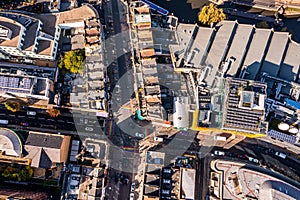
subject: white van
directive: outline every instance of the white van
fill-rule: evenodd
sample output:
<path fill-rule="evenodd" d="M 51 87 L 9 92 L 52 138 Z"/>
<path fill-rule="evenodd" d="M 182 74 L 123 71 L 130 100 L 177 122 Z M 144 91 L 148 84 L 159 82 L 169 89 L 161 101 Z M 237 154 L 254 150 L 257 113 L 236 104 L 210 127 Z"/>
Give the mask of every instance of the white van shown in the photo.
<path fill-rule="evenodd" d="M 8 120 L 6 120 L 0 119 L 0 124 L 6 124 L 4 125 L 8 124 Z"/>

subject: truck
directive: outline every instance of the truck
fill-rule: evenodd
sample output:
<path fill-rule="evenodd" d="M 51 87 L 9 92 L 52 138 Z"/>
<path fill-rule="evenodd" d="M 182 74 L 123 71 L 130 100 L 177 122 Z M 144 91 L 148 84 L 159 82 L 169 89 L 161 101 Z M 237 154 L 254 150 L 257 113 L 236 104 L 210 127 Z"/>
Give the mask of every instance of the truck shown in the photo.
<path fill-rule="evenodd" d="M 276 152 L 275 155 L 283 159 L 287 158 L 286 157 L 286 154 L 280 152 Z"/>

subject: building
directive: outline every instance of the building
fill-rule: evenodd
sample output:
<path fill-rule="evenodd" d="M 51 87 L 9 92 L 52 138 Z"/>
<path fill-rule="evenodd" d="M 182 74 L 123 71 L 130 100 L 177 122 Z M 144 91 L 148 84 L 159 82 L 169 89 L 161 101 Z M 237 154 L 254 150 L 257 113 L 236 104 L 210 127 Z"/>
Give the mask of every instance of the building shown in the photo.
<path fill-rule="evenodd" d="M 17 134 L 11 130 L 3 128 L 0 128 L 0 149 L 1 155 L 12 156 L 17 157 L 21 157 L 22 155 L 22 144 Z"/>
<path fill-rule="evenodd" d="M 52 61 L 56 59 L 57 52 L 58 48 L 58 43 L 60 36 L 60 28 L 57 24 L 57 19 L 55 18 L 51 20 L 43 18 L 42 15 L 31 15 L 23 14 L 19 12 L 7 11 L 3 12 L 3 10 L 0 14 L 0 52 L 9 57 L 24 59 L 39 59 L 50 60 Z M 50 24 L 54 22 L 54 25 Z"/>
<path fill-rule="evenodd" d="M 214 200 L 221 199 L 240 199 L 242 198 L 264 200 L 283 199 L 291 200 L 297 199 L 300 194 L 299 183 L 285 177 L 263 168 L 257 167 L 243 163 L 234 162 L 221 160 L 213 160 L 210 164 L 212 171 L 210 175 L 210 184 L 209 186 L 211 193 L 209 198 Z"/>
<path fill-rule="evenodd" d="M 144 167 L 142 185 L 142 191 L 139 193 L 142 195 L 142 199 L 147 200 L 170 199 L 188 199 L 192 200 L 196 198 L 195 191 L 196 193 L 196 180 L 195 157 L 188 155 L 176 157 L 175 162 L 171 165 L 166 166 L 164 165 L 168 155 L 163 152 L 147 151 L 144 163 Z"/>
<path fill-rule="evenodd" d="M 186 130 L 190 127 L 189 122 L 190 121 L 189 118 L 188 105 L 189 107 L 188 97 L 174 97 L 174 107 L 173 122 L 173 126 L 178 129 Z"/>
<path fill-rule="evenodd" d="M 0 73 L 0 93 L 2 97 L 11 98 L 21 97 L 24 98 L 33 98 L 35 99 L 46 100 L 48 104 L 48 102 L 51 95 L 54 91 L 54 85 L 53 81 L 47 78 L 32 76 L 28 75 L 20 70 L 15 70 L 15 74 L 11 73 Z"/>
<path fill-rule="evenodd" d="M 57 135 L 53 134 L 36 132 L 30 132 L 24 146 L 26 153 L 25 158 L 31 159 L 31 166 L 35 168 L 41 168 L 48 169 L 52 167 L 63 163 L 67 161 L 70 142 L 70 136 Z"/>
<path fill-rule="evenodd" d="M 141 1 L 133 1 L 130 6 L 130 22 L 133 34 L 132 33 L 131 38 L 134 43 L 135 55 L 131 55 L 136 58 L 134 65 L 134 78 L 136 81 L 136 85 L 137 89 L 135 89 L 139 112 L 142 118 L 149 120 L 152 120 L 162 122 L 166 117 L 161 105 L 162 104 L 161 95 L 161 90 L 158 77 L 158 65 L 156 61 L 156 52 L 154 47 L 154 43 L 153 34 L 151 28 L 151 20 L 150 9 L 149 5 Z"/>
<path fill-rule="evenodd" d="M 0 163 L 7 163 L 11 164 L 12 163 L 23 165 L 30 165 L 32 159 L 24 158 L 23 153 L 24 155 L 23 149 L 23 145 L 18 135 L 13 131 L 9 129 L 4 128 L 0 128 Z"/>
<path fill-rule="evenodd" d="M 217 127 L 220 128 L 219 116 L 223 116 L 222 128 L 229 130 L 248 130 L 252 133 L 266 133 L 266 122 L 259 123 L 263 116 L 268 117 L 270 113 L 277 113 L 281 112 L 281 116 L 291 114 L 285 114 L 271 105 L 280 105 L 283 109 L 285 103 L 285 99 L 290 99 L 296 102 L 300 100 L 299 68 L 300 58 L 300 45 L 292 40 L 289 34 L 284 32 L 277 32 L 271 29 L 260 29 L 252 25 L 240 24 L 236 21 L 223 21 L 212 28 L 205 28 L 195 25 L 179 23 L 176 29 L 177 39 L 177 43 L 170 45 L 170 50 L 172 63 L 176 72 L 183 74 L 187 79 L 188 93 L 198 99 L 196 108 L 198 119 L 193 121 L 201 126 Z M 226 102 L 222 97 L 222 92 L 227 90 L 223 88 L 225 79 L 228 79 L 227 83 L 236 78 L 251 80 L 253 84 L 259 82 L 266 83 L 263 87 L 264 92 L 258 95 L 260 99 L 256 104 L 250 101 L 255 101 L 257 91 L 249 91 L 245 85 L 243 92 L 238 94 L 238 86 L 230 85 L 236 89 L 225 94 Z M 244 118 L 245 123 L 243 128 L 238 128 L 240 125 L 231 126 L 232 121 L 240 121 L 244 119 L 240 118 L 234 118 L 234 109 L 241 109 L 247 112 L 252 112 L 251 116 Z M 271 99 L 278 103 L 266 104 L 267 111 L 264 114 L 264 107 L 262 102 L 267 99 Z M 235 107 L 230 108 L 229 104 L 232 105 L 236 103 Z M 295 108 L 287 108 L 292 111 L 295 112 Z M 246 85 L 242 82 L 236 84 Z M 230 110 L 231 115 L 226 112 Z M 221 106 L 224 102 L 226 106 Z M 259 101 L 262 105 L 258 106 Z M 249 120 L 251 117 L 254 121 Z"/>
<path fill-rule="evenodd" d="M 265 106 L 266 92 L 266 84 L 258 82 L 227 78 L 225 85 L 225 95 L 223 117 L 222 128 L 227 130 L 231 130 L 246 131 L 252 133 L 261 133 L 266 134 L 268 129 L 268 124 L 265 120 Z"/>
<path fill-rule="evenodd" d="M 194 200 L 195 198 L 196 179 L 196 171 L 195 169 L 181 168 L 180 171 L 180 187 L 179 198 L 177 199 L 183 199 Z"/>
<path fill-rule="evenodd" d="M 97 11 L 93 6 L 86 4 L 78 8 L 75 8 L 71 10 L 55 14 L 59 21 L 58 23 L 62 30 L 62 42 L 63 46 L 61 50 L 66 51 L 78 49 L 85 49 L 85 68 L 84 72 L 76 77 L 71 84 L 72 88 L 70 95 L 70 103 L 73 108 L 93 111 L 97 112 L 97 116 L 100 116 L 106 118 L 108 115 L 106 102 L 108 98 L 104 86 L 106 82 L 106 68 L 104 62 L 102 45 L 101 45 L 103 38 L 102 26 Z"/>

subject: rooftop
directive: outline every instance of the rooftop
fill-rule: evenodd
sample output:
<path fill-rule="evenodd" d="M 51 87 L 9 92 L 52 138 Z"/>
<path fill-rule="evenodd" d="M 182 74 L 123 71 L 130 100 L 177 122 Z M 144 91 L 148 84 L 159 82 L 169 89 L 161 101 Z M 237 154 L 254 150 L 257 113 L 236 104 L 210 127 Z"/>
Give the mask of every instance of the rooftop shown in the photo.
<path fill-rule="evenodd" d="M 292 41 L 291 41 L 288 46 L 287 52 L 285 57 L 282 63 L 281 63 L 278 75 L 278 77 L 288 81 L 292 81 L 294 82 L 299 80 L 299 76 L 300 76 L 299 72 L 300 54 L 299 56 L 300 49 L 300 45 Z"/>
<path fill-rule="evenodd" d="M 250 164 L 234 162 L 222 160 L 214 160 L 210 163 L 212 168 L 217 174 L 213 174 L 214 180 L 211 180 L 211 183 L 215 182 L 213 186 L 215 195 L 220 194 L 220 197 L 224 199 L 240 199 L 247 194 L 247 197 L 254 199 L 263 200 L 271 200 L 284 199 L 289 200 L 296 199 L 300 195 L 300 191 L 295 184 L 291 185 L 291 180 L 286 178 L 283 181 L 283 176 L 276 174 L 276 178 L 274 172 L 258 167 L 254 167 Z"/>
<path fill-rule="evenodd" d="M 260 69 L 261 63 L 262 63 L 264 54 L 266 49 L 269 42 L 269 40 L 272 31 L 267 29 L 255 29 L 255 32 L 248 51 L 246 55 L 245 60 L 243 64 L 243 70 L 246 70 L 248 73 L 243 77 L 246 79 L 255 79 L 255 78 L 258 73 Z"/>
<path fill-rule="evenodd" d="M 229 67 L 229 68 L 226 74 L 226 75 L 234 78 L 241 66 L 243 59 L 244 56 L 247 51 L 247 45 L 249 44 L 251 36 L 253 32 L 253 27 L 254 26 L 250 25 L 239 24 L 235 34 L 231 45 L 227 55 L 227 60 L 231 58 L 235 59 L 234 60 Z"/>
<path fill-rule="evenodd" d="M 282 59 L 283 59 L 286 47 L 289 40 L 289 33 L 285 32 L 274 32 L 269 46 L 268 51 L 266 55 L 265 59 L 262 65 L 261 71 L 263 74 L 263 72 L 267 73 L 272 76 L 275 77 L 277 76 Z"/>
<path fill-rule="evenodd" d="M 50 168 L 52 164 L 53 163 L 57 163 L 66 162 L 69 146 L 70 140 L 70 136 L 67 136 L 51 134 L 38 132 L 29 132 L 28 138 L 27 139 L 25 143 L 25 150 L 27 154 L 26 157 L 32 159 L 31 167 L 32 166 L 38 168 Z"/>
<path fill-rule="evenodd" d="M 5 155 L 12 156 L 21 157 L 22 151 L 22 144 L 17 134 L 11 130 L 3 128 L 0 128 L 0 151 L 4 152 Z"/>
<path fill-rule="evenodd" d="M 229 77 L 226 81 L 226 91 L 228 91 L 225 95 L 226 97 L 224 103 L 225 109 L 223 113 L 223 129 L 229 129 L 243 131 L 254 133 L 267 133 L 267 124 L 264 120 L 264 104 L 266 96 L 266 84 L 258 82 L 248 81 L 236 79 L 229 79 Z"/>

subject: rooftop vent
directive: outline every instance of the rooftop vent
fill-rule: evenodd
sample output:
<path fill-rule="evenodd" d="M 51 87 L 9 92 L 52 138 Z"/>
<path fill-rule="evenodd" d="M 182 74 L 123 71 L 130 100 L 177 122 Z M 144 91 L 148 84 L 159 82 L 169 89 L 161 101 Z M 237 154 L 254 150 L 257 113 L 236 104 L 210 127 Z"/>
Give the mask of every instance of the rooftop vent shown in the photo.
<path fill-rule="evenodd" d="M 1 26 L 0 27 L 0 39 L 9 40 L 10 40 L 12 35 L 12 31 L 9 29 L 5 27 Z"/>

